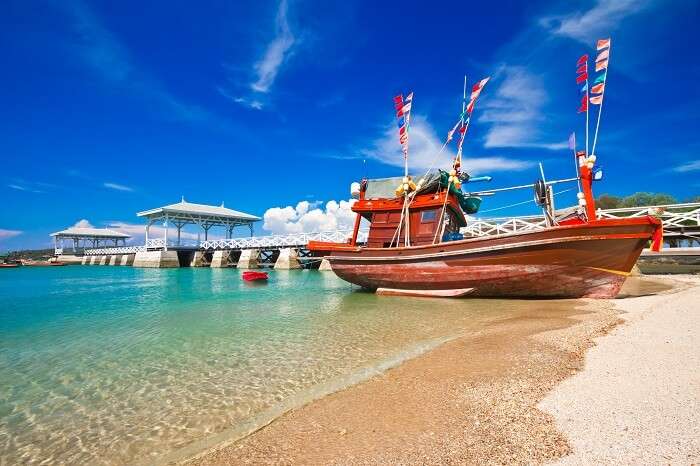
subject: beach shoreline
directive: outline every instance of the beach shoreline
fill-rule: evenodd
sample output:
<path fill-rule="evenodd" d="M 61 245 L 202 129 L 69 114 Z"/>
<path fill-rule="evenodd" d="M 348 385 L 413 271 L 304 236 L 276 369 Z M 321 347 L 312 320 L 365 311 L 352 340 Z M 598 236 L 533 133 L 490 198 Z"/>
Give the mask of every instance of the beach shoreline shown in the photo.
<path fill-rule="evenodd" d="M 245 463 L 291 463 L 466 462 L 548 462 L 567 457 L 574 452 L 570 438 L 562 432 L 556 417 L 538 406 L 561 382 L 585 370 L 586 351 L 597 344 L 595 340 L 625 321 L 619 303 L 627 299 L 568 301 L 571 311 L 555 316 L 535 311 L 531 316 L 506 319 L 477 334 L 457 337 L 369 379 L 287 411 L 242 439 L 222 443 L 179 463 L 194 465 Z M 698 278 L 689 278 L 682 281 L 675 280 L 673 290 L 650 287 L 652 295 L 634 299 L 660 298 L 698 288 Z M 637 295 L 650 290 L 639 289 Z"/>

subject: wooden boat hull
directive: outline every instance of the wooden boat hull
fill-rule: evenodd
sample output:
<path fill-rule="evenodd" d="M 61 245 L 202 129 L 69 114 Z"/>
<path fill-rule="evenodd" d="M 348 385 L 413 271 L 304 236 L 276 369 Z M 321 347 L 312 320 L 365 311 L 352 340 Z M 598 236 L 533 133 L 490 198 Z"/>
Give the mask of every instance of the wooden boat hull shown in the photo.
<path fill-rule="evenodd" d="M 511 297 L 526 298 L 547 297 L 576 298 L 580 297 L 609 298 L 617 294 L 643 249 L 661 225 L 658 219 L 651 217 L 639 218 L 604 220 L 574 225 L 559 226 L 537 231 L 478 238 L 426 246 L 403 248 L 361 248 L 334 251 L 328 258 L 334 272 L 342 279 L 368 289 L 387 288 L 413 290 L 447 290 L 473 288 L 472 297 Z"/>

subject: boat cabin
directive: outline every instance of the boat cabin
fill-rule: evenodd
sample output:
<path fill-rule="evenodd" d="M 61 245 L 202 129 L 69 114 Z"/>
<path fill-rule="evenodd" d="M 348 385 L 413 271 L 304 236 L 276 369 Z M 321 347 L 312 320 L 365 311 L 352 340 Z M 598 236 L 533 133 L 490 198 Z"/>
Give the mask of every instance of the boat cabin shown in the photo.
<path fill-rule="evenodd" d="M 414 197 L 409 207 L 409 220 L 408 229 L 411 246 L 416 246 L 434 243 L 435 239 L 439 242 L 446 238 L 451 238 L 458 234 L 460 228 L 466 226 L 466 219 L 456 196 L 443 190 L 438 192 L 431 192 L 419 194 Z M 403 197 L 377 197 L 378 194 L 388 194 L 372 188 L 372 184 L 376 180 L 371 180 L 362 184 L 359 195 L 359 200 L 352 206 L 352 210 L 360 216 L 370 222 L 369 233 L 366 246 L 376 248 L 394 247 L 404 244 L 406 223 L 402 224 L 400 234 L 401 238 L 397 241 L 397 232 L 402 221 L 402 213 L 404 201 Z M 442 223 L 440 219 L 443 205 L 445 210 Z M 446 204 L 444 196 L 448 196 Z"/>

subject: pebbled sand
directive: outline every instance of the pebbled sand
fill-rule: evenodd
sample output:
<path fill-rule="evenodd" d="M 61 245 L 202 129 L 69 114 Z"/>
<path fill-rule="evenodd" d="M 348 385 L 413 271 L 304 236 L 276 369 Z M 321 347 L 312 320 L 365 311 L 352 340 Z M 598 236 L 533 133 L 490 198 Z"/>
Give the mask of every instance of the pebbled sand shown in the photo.
<path fill-rule="evenodd" d="M 560 464 L 697 464 L 700 459 L 700 277 L 679 277 L 682 290 L 675 293 L 615 300 L 616 307 L 623 311 L 624 324 L 615 329 L 586 354 L 585 369 L 557 386 L 538 406 L 555 417 L 557 426 L 567 438 L 573 452 L 561 460 Z"/>
<path fill-rule="evenodd" d="M 476 335 L 465 335 L 369 380 L 291 411 L 240 441 L 219 446 L 184 463 L 190 465 L 255 464 L 539 464 L 559 461 L 571 464 L 622 463 L 697 463 L 700 416 L 698 374 L 700 279 L 683 278 L 680 291 L 660 292 L 659 287 L 646 285 L 635 291 L 661 293 L 656 295 L 610 301 L 562 301 L 558 308 L 534 303 L 532 310 L 495 323 Z M 631 309 L 621 327 L 620 311 L 615 308 Z"/>

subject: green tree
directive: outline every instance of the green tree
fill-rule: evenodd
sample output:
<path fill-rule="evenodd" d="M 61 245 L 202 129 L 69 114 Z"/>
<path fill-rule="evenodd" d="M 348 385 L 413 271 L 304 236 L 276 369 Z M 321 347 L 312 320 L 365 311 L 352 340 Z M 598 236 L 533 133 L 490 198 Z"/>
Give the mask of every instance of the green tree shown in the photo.
<path fill-rule="evenodd" d="M 674 204 L 678 202 L 675 197 L 669 194 L 663 193 L 637 192 L 622 199 L 621 207 L 635 207 L 670 204 Z"/>
<path fill-rule="evenodd" d="M 607 194 L 601 194 L 596 200 L 596 207 L 603 209 L 609 209 L 620 208 L 622 200 L 620 197 Z"/>

